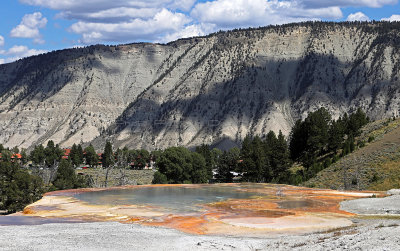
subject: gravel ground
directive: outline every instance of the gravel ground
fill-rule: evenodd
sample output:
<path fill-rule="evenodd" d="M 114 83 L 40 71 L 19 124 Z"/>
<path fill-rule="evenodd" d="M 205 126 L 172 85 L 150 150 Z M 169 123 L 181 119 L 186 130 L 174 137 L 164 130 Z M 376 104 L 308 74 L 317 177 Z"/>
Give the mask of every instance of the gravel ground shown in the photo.
<path fill-rule="evenodd" d="M 393 195 L 388 197 L 382 198 L 366 198 L 348 201 L 341 202 L 341 209 L 345 211 L 363 215 L 400 215 L 400 195 Z"/>
<path fill-rule="evenodd" d="M 354 227 L 325 233 L 291 236 L 284 236 L 272 238 L 239 238 L 216 236 L 200 236 L 186 234 L 172 229 L 149 227 L 133 224 L 109 223 L 63 223 L 28 226 L 0 226 L 0 250 L 308 250 L 389 250 L 400 250 L 400 220 L 374 220 L 357 220 Z"/>

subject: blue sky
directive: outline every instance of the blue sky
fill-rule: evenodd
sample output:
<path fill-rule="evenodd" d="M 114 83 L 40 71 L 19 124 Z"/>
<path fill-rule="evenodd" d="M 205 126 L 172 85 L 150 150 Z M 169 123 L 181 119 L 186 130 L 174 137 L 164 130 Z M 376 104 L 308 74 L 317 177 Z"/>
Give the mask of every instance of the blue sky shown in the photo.
<path fill-rule="evenodd" d="M 107 44 L 113 44 L 139 42 L 168 42 L 179 38 L 203 35 L 220 30 L 226 30 L 236 28 L 254 27 L 310 20 L 349 21 L 385 20 L 390 21 L 400 21 L 400 7 L 399 0 L 340 0 L 336 1 L 328 0 L 110 0 L 2 0 L 0 4 L 0 64 L 9 62 L 32 55 L 54 50 L 100 43 Z"/>

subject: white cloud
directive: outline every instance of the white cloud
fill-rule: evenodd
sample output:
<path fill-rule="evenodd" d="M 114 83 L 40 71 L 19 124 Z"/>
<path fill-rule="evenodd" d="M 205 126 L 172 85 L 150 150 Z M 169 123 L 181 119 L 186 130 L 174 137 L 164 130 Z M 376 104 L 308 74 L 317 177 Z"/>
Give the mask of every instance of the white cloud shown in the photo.
<path fill-rule="evenodd" d="M 202 35 L 222 29 L 228 29 L 240 27 L 253 27 L 312 20 L 337 20 L 344 17 L 341 8 L 350 7 L 379 7 L 396 4 L 399 0 L 339 0 L 335 1 L 329 0 L 209 0 L 205 1 L 193 0 L 74 0 L 19 0 L 19 2 L 60 11 L 55 17 L 77 21 L 68 30 L 81 36 L 80 42 L 86 44 L 104 42 L 161 41 L 166 42 L 180 38 L 198 35 Z M 359 16 L 358 19 L 366 17 Z"/>
<path fill-rule="evenodd" d="M 152 19 L 144 20 L 146 19 L 134 19 L 129 22 L 117 23 L 103 23 L 85 22 L 81 21 L 74 24 L 70 27 L 70 31 L 75 33 L 82 34 L 82 43 L 92 43 L 100 41 L 118 41 L 122 42 L 131 39 L 131 40 L 143 38 L 150 40 L 156 40 L 160 34 L 164 34 L 170 32 L 176 32 L 184 28 L 184 26 L 191 21 L 186 15 L 179 13 L 173 13 L 167 9 L 163 9 L 155 15 Z"/>
<path fill-rule="evenodd" d="M 346 21 L 370 21 L 369 17 L 364 14 L 365 13 L 359 12 L 355 12 L 357 13 L 353 13 L 348 16 Z"/>
<path fill-rule="evenodd" d="M 212 32 L 215 31 L 215 25 L 209 24 L 210 25 L 203 24 L 199 24 L 201 25 L 191 25 L 187 26 L 183 29 L 173 33 L 165 35 L 163 38 L 154 42 L 158 42 L 163 43 L 172 41 L 176 40 L 180 38 L 186 38 L 198 36 L 203 36 Z"/>
<path fill-rule="evenodd" d="M 39 6 L 62 11 L 70 11 L 88 13 L 98 12 L 98 11 L 121 7 L 136 8 L 142 9 L 143 8 L 167 8 L 173 10 L 179 10 L 186 11 L 190 10 L 196 1 L 197 0 L 111 0 L 84 0 L 86 1 L 78 0 L 20 0 L 20 2 L 32 5 Z"/>
<path fill-rule="evenodd" d="M 400 15 L 392 15 L 391 17 L 387 18 L 382 18 L 382 21 L 396 22 L 396 21 L 400 22 Z"/>
<path fill-rule="evenodd" d="M 5 63 L 5 59 L 0 58 L 0 64 L 4 64 Z"/>
<path fill-rule="evenodd" d="M 0 62 L 6 63 L 15 61 L 19 59 L 27 57 L 44 53 L 48 52 L 45 50 L 30 49 L 26 46 L 20 45 L 16 45 L 7 50 L 2 50 L 0 51 L 0 55 L 2 55 L 6 57 L 5 59 L 0 59 Z"/>
<path fill-rule="evenodd" d="M 57 15 L 57 18 L 75 19 L 95 22 L 118 22 L 127 21 L 133 18 L 150 18 L 154 16 L 159 10 L 155 8 L 137 8 L 117 7 L 119 8 L 114 8 L 92 12 L 87 13 L 75 12 L 69 11 L 63 12 Z"/>
<path fill-rule="evenodd" d="M 298 1 L 281 1 L 273 0 L 269 1 L 261 0 L 255 0 L 251 1 L 243 0 L 214 0 L 216 1 L 201 3 L 197 4 L 191 13 L 192 16 L 205 23 L 212 23 L 225 28 L 230 28 L 239 26 L 243 27 L 248 26 L 262 26 L 272 24 L 279 24 L 291 22 L 310 20 L 314 20 L 322 18 L 328 18 L 337 19 L 342 17 L 342 13 L 339 7 L 333 7 L 314 9 L 313 8 L 305 9 Z"/>
<path fill-rule="evenodd" d="M 334 1 L 330 0 L 297 0 L 306 6 L 306 8 L 318 8 L 335 6 L 340 7 L 368 7 L 377 8 L 382 7 L 386 5 L 392 5 L 397 4 L 398 0 L 338 0 Z"/>
<path fill-rule="evenodd" d="M 196 0 L 103 0 L 20 0 L 20 2 L 32 5 L 59 10 L 60 12 L 55 16 L 58 18 L 77 20 L 68 30 L 81 35 L 81 42 L 86 43 L 109 42 L 130 42 L 148 40 L 162 40 L 165 35 L 175 33 L 181 31 L 184 35 L 185 26 L 191 26 L 191 18 L 181 12 L 191 10 Z"/>
<path fill-rule="evenodd" d="M 0 46 L 4 46 L 5 42 L 4 37 L 0 35 Z"/>
<path fill-rule="evenodd" d="M 40 12 L 36 12 L 32 14 L 26 14 L 22 19 L 21 23 L 13 29 L 11 30 L 10 35 L 11 37 L 24 38 L 33 38 L 35 43 L 44 43 L 44 42 L 40 33 L 39 29 L 43 28 L 47 25 L 47 20 Z"/>

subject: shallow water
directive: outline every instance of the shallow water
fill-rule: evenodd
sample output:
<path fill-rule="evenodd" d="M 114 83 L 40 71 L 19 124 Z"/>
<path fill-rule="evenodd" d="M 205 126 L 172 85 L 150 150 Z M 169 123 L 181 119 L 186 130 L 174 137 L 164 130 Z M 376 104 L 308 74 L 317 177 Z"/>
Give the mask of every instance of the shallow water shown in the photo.
<path fill-rule="evenodd" d="M 251 192 L 241 191 L 235 187 L 201 186 L 203 187 L 146 187 L 130 189 L 120 189 L 99 191 L 76 194 L 73 196 L 78 199 L 92 204 L 101 205 L 143 205 L 156 207 L 165 210 L 176 212 L 191 212 L 201 210 L 200 204 L 222 201 L 230 199 L 245 199 L 254 196 L 259 196 L 260 194 Z"/>
<path fill-rule="evenodd" d="M 78 223 L 83 221 L 74 220 L 65 218 L 45 218 L 41 217 L 25 216 L 0 216 L 0 226 L 22 225 L 38 225 L 56 223 Z"/>
<path fill-rule="evenodd" d="M 281 201 L 277 202 L 279 208 L 286 209 L 293 209 L 308 208 L 322 206 L 323 204 L 319 202 L 310 200 L 288 200 L 286 201 Z"/>

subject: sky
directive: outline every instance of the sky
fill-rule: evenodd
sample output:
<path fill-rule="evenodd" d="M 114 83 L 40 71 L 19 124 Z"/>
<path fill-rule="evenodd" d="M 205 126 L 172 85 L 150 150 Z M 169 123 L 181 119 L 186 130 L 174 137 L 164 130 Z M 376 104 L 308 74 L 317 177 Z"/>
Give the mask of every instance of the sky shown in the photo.
<path fill-rule="evenodd" d="M 140 42 L 151 42 L 164 43 L 181 38 L 204 35 L 221 30 L 228 30 L 236 28 L 246 28 L 313 20 L 330 21 L 369 21 L 373 20 L 390 21 L 400 21 L 400 5 L 399 0 L 261 0 L 1 0 L 0 5 L 0 64 L 11 62 L 18 59 L 55 50 L 95 44 L 118 44 Z"/>

